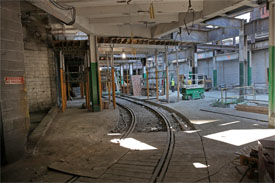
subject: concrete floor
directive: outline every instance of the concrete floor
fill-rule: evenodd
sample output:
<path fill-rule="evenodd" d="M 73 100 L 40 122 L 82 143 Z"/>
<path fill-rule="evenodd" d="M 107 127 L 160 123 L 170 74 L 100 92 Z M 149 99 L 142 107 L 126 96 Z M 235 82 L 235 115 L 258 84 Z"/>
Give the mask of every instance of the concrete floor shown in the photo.
<path fill-rule="evenodd" d="M 38 148 L 38 152 L 33 156 L 30 151 L 23 159 L 19 161 L 4 167 L 2 167 L 1 174 L 1 180 L 4 182 L 8 181 L 11 182 L 18 182 L 41 181 L 39 180 L 57 182 L 64 181 L 67 176 L 59 174 L 55 175 L 51 171 L 48 176 L 47 167 L 53 163 L 67 157 L 72 157 L 76 158 L 76 156 L 81 159 L 77 154 L 85 151 L 87 155 L 95 154 L 96 150 L 98 155 L 101 152 L 118 152 L 119 157 L 122 149 L 108 142 L 113 138 L 107 135 L 110 129 L 114 127 L 118 119 L 118 110 L 104 110 L 104 112 L 96 113 L 87 112 L 85 109 L 70 108 L 63 113 L 59 113 L 50 127 L 43 139 Z M 114 160 L 110 159 L 105 165 L 106 166 Z M 94 159 L 89 162 L 94 163 Z"/>
<path fill-rule="evenodd" d="M 1 181 L 20 182 L 38 181 L 55 182 L 64 182 L 72 177 L 70 175 L 47 170 L 48 167 L 55 169 L 62 168 L 72 172 L 77 171 L 95 178 L 82 178 L 78 181 L 89 182 L 97 182 L 97 176 L 107 171 L 112 172 L 101 177 L 101 182 L 106 182 L 119 181 L 116 175 L 111 175 L 115 171 L 117 174 L 118 170 L 107 169 L 114 163 L 119 160 L 125 163 L 131 159 L 135 159 L 139 162 L 143 162 L 142 157 L 149 160 L 145 164 L 153 165 L 163 149 L 162 139 L 165 139 L 165 132 L 147 133 L 135 133 L 130 137 L 157 148 L 156 150 L 146 151 L 141 151 L 131 150 L 121 147 L 116 144 L 110 143 L 114 136 L 107 136 L 110 131 L 116 124 L 119 117 L 118 110 L 109 109 L 99 113 L 94 113 L 88 112 L 84 109 L 79 109 L 79 105 L 72 105 L 72 108 L 67 109 L 64 113 L 59 113 L 47 132 L 40 145 L 36 155 L 27 154 L 25 158 L 15 163 L 2 168 L 1 173 Z M 266 119 L 267 115 L 261 115 L 236 111 L 232 109 L 221 109 L 213 108 L 209 106 L 216 98 L 216 93 L 206 93 L 206 98 L 202 100 L 188 101 L 182 101 L 178 103 L 168 104 L 164 104 L 180 112 L 188 118 L 194 124 L 198 131 L 185 131 L 176 132 L 176 147 L 168 170 L 164 182 L 193 182 L 205 177 L 201 182 L 208 182 L 207 175 L 217 173 L 210 177 L 211 182 L 238 182 L 242 175 L 235 169 L 235 165 L 230 162 L 237 157 L 234 153 L 247 146 L 256 146 L 258 139 L 270 136 L 275 135 L 275 130 L 268 129 L 267 124 L 258 120 L 245 119 L 248 117 L 258 119 Z M 139 182 L 147 182 L 147 176 L 149 172 L 135 173 L 132 166 L 128 168 L 127 175 L 130 174 L 137 176 L 134 180 Z M 201 109 L 215 110 L 223 113 L 238 114 L 239 117 L 201 111 Z M 124 181 L 129 182 L 133 180 L 125 177 Z M 244 179 L 247 182 L 255 182 L 255 180 Z M 195 167 L 196 163 L 206 167 Z M 245 167 L 240 167 L 240 171 L 244 171 Z M 134 165 L 137 169 L 141 165 Z"/>

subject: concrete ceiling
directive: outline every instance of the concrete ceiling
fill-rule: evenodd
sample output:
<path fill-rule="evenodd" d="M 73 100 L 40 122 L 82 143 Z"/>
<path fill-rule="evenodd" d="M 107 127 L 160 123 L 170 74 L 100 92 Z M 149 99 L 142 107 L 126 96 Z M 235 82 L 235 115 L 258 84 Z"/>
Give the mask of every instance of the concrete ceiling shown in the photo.
<path fill-rule="evenodd" d="M 189 14 L 186 18 L 186 13 L 188 8 L 189 0 L 76 0 L 56 0 L 59 4 L 72 6 L 76 8 L 76 21 L 74 27 L 88 34 L 94 34 L 100 36 L 114 36 L 156 38 L 172 33 L 180 27 L 184 27 L 184 19 L 189 26 L 193 23 L 193 17 Z M 194 17 L 194 23 L 198 24 L 215 17 L 228 15 L 228 12 L 245 7 L 257 7 L 256 0 L 191 0 L 192 7 L 195 11 Z M 68 12 L 56 8 L 48 1 L 36 1 L 28 0 L 28 1 L 52 15 L 66 22 L 70 22 L 71 18 Z M 153 3 L 155 18 L 150 18 L 149 8 L 151 3 Z"/>

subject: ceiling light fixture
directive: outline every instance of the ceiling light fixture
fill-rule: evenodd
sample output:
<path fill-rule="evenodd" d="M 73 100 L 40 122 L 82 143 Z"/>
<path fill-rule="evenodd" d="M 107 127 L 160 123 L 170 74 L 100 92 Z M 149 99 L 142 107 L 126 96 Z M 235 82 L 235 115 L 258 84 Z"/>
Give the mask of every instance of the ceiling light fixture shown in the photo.
<path fill-rule="evenodd" d="M 126 59 L 126 55 L 124 51 L 122 53 L 122 59 Z"/>

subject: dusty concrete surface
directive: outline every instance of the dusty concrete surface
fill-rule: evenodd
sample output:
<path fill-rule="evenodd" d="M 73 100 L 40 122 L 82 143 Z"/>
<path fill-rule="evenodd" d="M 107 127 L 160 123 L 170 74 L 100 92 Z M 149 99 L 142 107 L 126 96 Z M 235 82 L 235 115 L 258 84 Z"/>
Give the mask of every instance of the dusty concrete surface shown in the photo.
<path fill-rule="evenodd" d="M 152 132 L 148 133 L 135 131 L 122 143 L 118 143 L 119 135 L 111 134 L 107 135 L 110 131 L 116 127 L 119 117 L 119 110 L 108 109 L 100 113 L 92 113 L 79 108 L 79 105 L 74 105 L 63 113 L 59 113 L 46 135 L 40 143 L 36 156 L 27 156 L 19 162 L 4 167 L 1 172 L 2 177 L 2 181 L 21 182 L 35 181 L 54 182 L 62 182 L 74 180 L 74 176 L 51 170 L 51 169 L 68 172 L 72 174 L 80 175 L 76 182 L 148 182 L 164 150 L 166 144 L 167 136 L 167 132 Z M 218 110 L 208 106 L 214 98 L 207 98 L 203 100 L 186 101 L 170 104 L 163 104 L 178 111 L 187 117 L 195 126 L 198 131 L 174 131 L 175 135 L 175 146 L 171 160 L 165 177 L 163 182 L 238 182 L 242 176 L 235 168 L 237 161 L 232 161 L 237 157 L 234 153 L 249 145 L 255 146 L 258 139 L 267 137 L 269 135 L 275 135 L 275 131 L 267 128 L 267 123 L 261 122 L 257 120 L 246 119 L 247 116 L 257 119 L 266 117 L 243 112 L 237 114 L 241 117 L 220 114 L 201 111 L 200 109 L 205 109 Z M 256 181 L 245 178 L 245 182 L 254 182 Z M 240 171 L 244 173 L 245 167 L 239 167 Z M 141 118 L 146 125 L 147 118 Z M 231 114 L 234 114 L 234 110 L 229 109 Z M 228 109 L 220 109 L 224 112 Z M 212 175 L 209 179 L 207 175 Z"/>
<path fill-rule="evenodd" d="M 236 161 L 232 161 L 237 157 L 234 153 L 248 146 L 257 146 L 257 139 L 265 138 L 269 136 L 275 135 L 275 129 L 268 129 L 268 125 L 267 122 L 262 122 L 258 120 L 266 121 L 268 115 L 262 115 L 251 113 L 237 111 L 233 109 L 226 109 L 210 107 L 209 105 L 216 100 L 220 96 L 216 96 L 217 92 L 210 92 L 206 97 L 205 99 L 189 101 L 181 101 L 177 103 L 173 103 L 169 104 L 163 103 L 162 104 L 170 107 L 178 111 L 187 117 L 195 126 L 202 138 L 202 142 L 205 150 L 206 159 L 209 167 L 209 174 L 216 174 L 210 177 L 211 182 L 238 182 L 242 175 L 238 173 L 235 167 Z M 201 152 L 201 149 L 193 150 L 188 153 L 188 149 L 200 143 L 196 137 L 189 138 L 187 132 L 178 132 L 177 141 L 182 141 L 181 145 L 184 146 L 185 143 L 189 144 L 181 154 L 182 157 L 191 155 L 198 152 Z M 224 113 L 229 115 L 200 111 L 203 109 Z M 175 177 L 169 180 L 181 181 L 184 179 Z M 190 161 L 200 160 L 198 158 L 190 158 Z M 176 99 L 176 92 L 170 97 Z M 252 182 L 256 180 L 250 180 L 246 178 L 245 181 Z M 242 171 L 246 170 L 242 167 L 238 168 Z M 203 181 L 209 181 L 206 176 Z M 199 179 L 204 177 L 197 174 Z M 231 115 L 237 115 L 241 117 L 229 116 Z M 245 119 L 248 117 L 252 119 Z"/>
<path fill-rule="evenodd" d="M 41 142 L 37 152 L 35 156 L 28 155 L 23 159 L 13 164 L 3 167 L 1 171 L 1 181 L 6 182 L 8 181 L 13 182 L 20 182 L 39 181 L 45 179 L 45 181 L 64 181 L 66 176 L 47 171 L 47 168 L 50 164 L 70 156 L 80 151 L 84 148 L 90 147 L 94 151 L 89 151 L 90 155 L 96 151 L 98 153 L 103 150 L 107 151 L 112 148 L 113 144 L 110 143 L 106 144 L 112 137 L 107 135 L 110 129 L 115 125 L 118 118 L 118 110 L 111 109 L 98 113 L 87 112 L 87 110 L 83 109 L 70 108 L 63 113 L 59 113 Z"/>

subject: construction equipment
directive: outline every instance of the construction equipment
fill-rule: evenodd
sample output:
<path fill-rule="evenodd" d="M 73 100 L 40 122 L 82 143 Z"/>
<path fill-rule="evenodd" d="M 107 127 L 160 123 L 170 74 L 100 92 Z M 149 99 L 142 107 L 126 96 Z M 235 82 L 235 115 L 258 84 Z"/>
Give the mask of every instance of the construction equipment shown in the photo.
<path fill-rule="evenodd" d="M 182 85 L 181 89 L 182 99 L 185 100 L 190 100 L 201 99 L 205 98 L 204 91 L 205 93 L 204 82 L 200 82 L 202 81 L 198 76 L 200 75 L 196 74 L 189 74 L 187 75 L 182 75 L 181 78 L 181 85 Z"/>
<path fill-rule="evenodd" d="M 205 85 L 204 86 L 205 91 L 208 91 L 212 89 L 212 79 L 207 77 L 207 75 L 198 75 L 198 79 L 199 79 L 198 83 L 201 84 Z"/>

